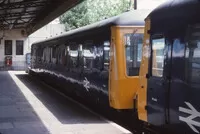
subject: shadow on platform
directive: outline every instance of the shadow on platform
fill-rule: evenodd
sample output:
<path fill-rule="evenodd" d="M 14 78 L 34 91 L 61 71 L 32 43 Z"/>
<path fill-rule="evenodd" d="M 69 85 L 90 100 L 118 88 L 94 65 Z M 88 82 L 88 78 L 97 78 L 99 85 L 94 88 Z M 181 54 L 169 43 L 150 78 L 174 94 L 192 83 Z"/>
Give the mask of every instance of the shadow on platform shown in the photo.
<path fill-rule="evenodd" d="M 86 110 L 82 108 L 75 103 L 72 102 L 66 98 L 60 95 L 48 87 L 42 84 L 41 83 L 40 81 L 33 77 L 28 75 L 29 74 L 16 74 L 17 78 L 22 82 L 25 84 L 25 85 L 42 103 L 62 124 L 91 124 L 98 123 L 96 124 L 104 123 L 106 122 L 102 120 L 98 117 L 92 114 Z"/>

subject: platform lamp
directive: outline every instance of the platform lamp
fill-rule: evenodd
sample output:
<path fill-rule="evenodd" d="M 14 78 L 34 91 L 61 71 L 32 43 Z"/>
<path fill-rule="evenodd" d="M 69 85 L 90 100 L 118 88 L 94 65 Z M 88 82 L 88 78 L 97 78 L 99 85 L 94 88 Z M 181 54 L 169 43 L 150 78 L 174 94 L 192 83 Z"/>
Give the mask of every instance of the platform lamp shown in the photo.
<path fill-rule="evenodd" d="M 131 9 L 137 10 L 137 0 L 130 0 L 129 3 L 129 10 L 133 10 Z"/>
<path fill-rule="evenodd" d="M 137 10 L 137 0 L 134 0 L 134 10 Z"/>

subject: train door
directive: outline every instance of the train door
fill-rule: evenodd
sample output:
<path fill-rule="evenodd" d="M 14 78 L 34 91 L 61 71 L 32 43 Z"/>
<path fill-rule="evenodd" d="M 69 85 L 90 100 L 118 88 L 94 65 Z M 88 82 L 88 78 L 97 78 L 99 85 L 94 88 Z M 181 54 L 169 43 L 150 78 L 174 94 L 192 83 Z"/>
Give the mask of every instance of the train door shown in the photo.
<path fill-rule="evenodd" d="M 200 85 L 200 25 L 189 25 L 186 31 L 181 31 L 181 28 L 175 31 L 180 31 L 175 39 L 174 37 L 173 39 L 172 60 L 171 73 L 170 96 L 169 103 L 170 101 L 170 127 L 177 133 L 191 134 L 196 133 L 200 133 L 200 107 L 199 103 Z M 186 37 L 185 35 L 186 32 Z"/>
<path fill-rule="evenodd" d="M 152 36 L 151 43 L 151 52 L 149 68 L 147 76 L 146 76 L 148 80 L 147 83 L 148 84 L 147 89 L 147 106 L 148 118 L 148 122 L 155 125 L 163 125 L 167 123 L 169 117 L 168 116 L 168 111 L 169 107 L 168 102 L 169 86 L 170 86 L 169 80 L 170 76 L 171 52 L 171 46 L 167 44 L 166 40 L 165 40 L 164 36 L 160 35 L 158 36 Z"/>

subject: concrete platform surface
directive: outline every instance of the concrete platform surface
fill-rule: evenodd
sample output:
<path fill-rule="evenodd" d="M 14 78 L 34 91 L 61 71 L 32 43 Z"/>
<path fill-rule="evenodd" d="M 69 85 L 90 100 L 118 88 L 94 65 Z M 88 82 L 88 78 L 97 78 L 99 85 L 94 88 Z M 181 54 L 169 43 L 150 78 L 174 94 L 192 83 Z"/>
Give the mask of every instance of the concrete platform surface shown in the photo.
<path fill-rule="evenodd" d="M 42 84 L 34 78 L 21 71 L 0 71 L 0 133 L 3 134 L 119 134 L 130 133 L 130 132 L 114 123 L 107 121 L 92 113 L 80 106 L 55 92 L 48 87 Z"/>

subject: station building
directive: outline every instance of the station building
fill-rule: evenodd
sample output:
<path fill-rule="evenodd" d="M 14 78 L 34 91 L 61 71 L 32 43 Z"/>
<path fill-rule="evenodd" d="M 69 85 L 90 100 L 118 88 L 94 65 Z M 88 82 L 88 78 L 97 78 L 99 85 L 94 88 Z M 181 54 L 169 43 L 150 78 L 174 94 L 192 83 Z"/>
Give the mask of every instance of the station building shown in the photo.
<path fill-rule="evenodd" d="M 62 24 L 54 24 L 50 23 L 35 32 L 29 36 L 26 35 L 23 30 L 17 30 L 19 29 L 13 30 L 0 31 L 0 69 L 3 70 L 11 69 L 12 70 L 24 70 L 27 68 L 26 55 L 31 52 L 31 45 L 33 42 L 48 38 L 61 34 L 65 32 L 64 27 Z M 7 63 L 8 61 L 7 62 L 8 58 L 10 61 L 12 63 Z M 12 64 L 9 68 L 7 64 Z"/>
<path fill-rule="evenodd" d="M 27 35 L 24 34 L 23 30 L 19 30 L 18 29 L 14 30 L 10 30 L 2 31 L 0 33 L 0 68 L 3 69 L 11 69 L 20 70 L 24 68 L 25 66 L 25 54 L 28 52 L 29 48 L 28 49 Z M 11 61 L 6 61 L 6 59 L 8 59 Z M 7 66 L 13 66 L 11 67 L 7 68 L 9 67 Z"/>
<path fill-rule="evenodd" d="M 47 24 L 62 14 L 76 5 L 82 1 L 80 0 L 69 1 L 63 0 L 33 0 L 29 1 L 25 0 L 0 0 L 0 5 L 1 3 L 0 10 L 0 70 L 23 70 L 27 67 L 26 64 L 26 54 L 31 52 L 31 44 L 36 41 L 46 38 L 52 37 L 59 34 L 64 32 L 64 28 L 57 28 L 63 26 L 52 26 L 52 24 Z M 38 31 L 36 30 L 41 29 Z"/>

